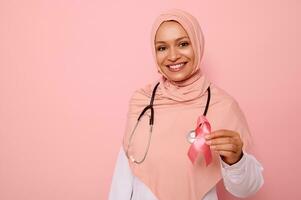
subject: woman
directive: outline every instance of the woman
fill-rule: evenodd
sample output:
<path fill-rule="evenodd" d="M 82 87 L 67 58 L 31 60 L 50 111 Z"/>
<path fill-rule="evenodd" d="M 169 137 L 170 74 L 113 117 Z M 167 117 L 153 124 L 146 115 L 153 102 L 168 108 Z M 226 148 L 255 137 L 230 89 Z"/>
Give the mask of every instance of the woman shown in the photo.
<path fill-rule="evenodd" d="M 247 197 L 257 192 L 263 183 L 262 168 L 256 159 L 244 150 L 249 136 L 249 130 L 244 117 L 236 101 L 226 93 L 208 81 L 201 71 L 200 66 L 204 48 L 204 39 L 199 25 L 195 18 L 183 11 L 173 10 L 160 15 L 154 23 L 151 38 L 151 43 L 158 70 L 162 77 L 159 82 L 156 82 L 136 91 L 131 98 L 123 147 L 120 151 L 113 178 L 109 200 L 129 199 L 142 200 L 213 200 L 217 198 L 215 185 L 222 179 L 227 190 L 237 197 Z M 145 112 L 140 115 L 146 106 Z"/>

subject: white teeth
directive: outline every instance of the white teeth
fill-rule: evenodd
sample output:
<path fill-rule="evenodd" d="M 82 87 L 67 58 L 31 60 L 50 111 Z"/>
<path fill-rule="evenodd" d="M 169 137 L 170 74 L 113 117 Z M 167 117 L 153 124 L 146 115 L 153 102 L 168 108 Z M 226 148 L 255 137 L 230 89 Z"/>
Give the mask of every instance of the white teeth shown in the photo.
<path fill-rule="evenodd" d="M 177 69 L 183 66 L 184 64 L 185 63 L 181 63 L 179 64 L 173 65 L 169 65 L 169 67 L 173 69 Z"/>

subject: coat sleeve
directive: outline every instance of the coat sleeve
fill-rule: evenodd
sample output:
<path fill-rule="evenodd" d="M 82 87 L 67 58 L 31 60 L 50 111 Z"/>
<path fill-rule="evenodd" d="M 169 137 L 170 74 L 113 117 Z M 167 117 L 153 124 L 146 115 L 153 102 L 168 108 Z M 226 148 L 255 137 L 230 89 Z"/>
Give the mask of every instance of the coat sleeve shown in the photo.
<path fill-rule="evenodd" d="M 115 167 L 111 185 L 109 196 L 109 200 L 130 200 L 132 195 L 133 181 L 133 175 L 129 166 L 127 158 L 124 151 L 122 147 L 121 147 L 118 155 Z"/>
<path fill-rule="evenodd" d="M 220 158 L 222 167 L 221 168 L 223 179 L 224 185 L 227 191 L 228 191 L 232 194 L 237 197 L 244 198 L 256 193 L 263 185 L 264 181 L 262 173 L 263 169 L 262 165 L 257 161 L 255 157 L 251 155 L 244 152 L 244 154 L 240 161 L 230 166 L 221 159 Z"/>

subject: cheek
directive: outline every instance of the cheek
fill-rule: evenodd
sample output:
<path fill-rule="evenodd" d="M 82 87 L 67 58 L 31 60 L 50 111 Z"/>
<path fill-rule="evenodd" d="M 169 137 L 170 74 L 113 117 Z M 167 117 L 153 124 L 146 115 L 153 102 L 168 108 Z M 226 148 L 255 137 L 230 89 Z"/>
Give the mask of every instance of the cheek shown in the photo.
<path fill-rule="evenodd" d="M 183 51 L 183 53 L 185 56 L 193 61 L 194 59 L 194 53 L 192 49 L 187 49 L 187 51 L 186 49 L 184 53 Z"/>
<path fill-rule="evenodd" d="M 158 64 L 161 65 L 165 58 L 165 55 L 162 53 L 157 53 L 156 55 L 156 59 Z"/>

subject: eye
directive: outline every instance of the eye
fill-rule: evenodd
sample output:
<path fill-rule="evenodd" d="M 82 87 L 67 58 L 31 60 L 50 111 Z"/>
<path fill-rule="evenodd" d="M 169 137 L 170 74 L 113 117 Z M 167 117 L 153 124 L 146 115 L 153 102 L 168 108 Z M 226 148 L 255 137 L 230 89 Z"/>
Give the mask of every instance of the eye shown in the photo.
<path fill-rule="evenodd" d="M 183 43 L 182 41 L 179 45 L 180 47 L 184 47 L 189 45 L 189 42 L 185 41 Z"/>
<path fill-rule="evenodd" d="M 157 46 L 157 51 L 163 51 L 167 48 L 164 46 L 159 46 L 158 48 Z"/>

